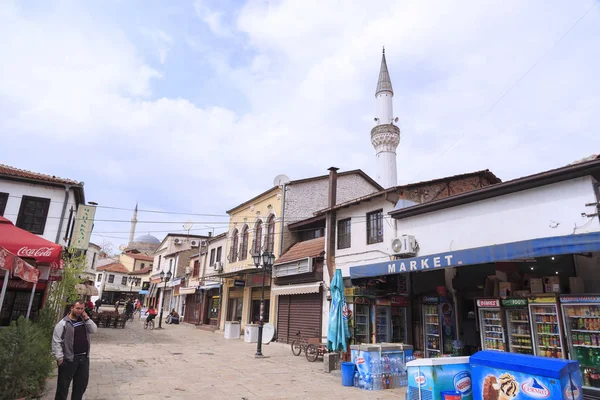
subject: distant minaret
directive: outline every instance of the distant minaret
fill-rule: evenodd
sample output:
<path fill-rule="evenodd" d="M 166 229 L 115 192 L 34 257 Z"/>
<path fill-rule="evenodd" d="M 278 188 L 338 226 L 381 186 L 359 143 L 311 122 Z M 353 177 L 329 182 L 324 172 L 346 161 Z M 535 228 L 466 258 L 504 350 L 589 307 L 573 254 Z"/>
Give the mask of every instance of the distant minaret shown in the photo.
<path fill-rule="evenodd" d="M 385 49 L 383 49 L 380 71 L 376 92 L 376 116 L 375 120 L 377 124 L 371 131 L 371 142 L 376 151 L 377 165 L 377 175 L 376 179 L 380 185 L 387 189 L 397 185 L 397 175 L 396 150 L 400 141 L 400 129 L 393 123 L 398 121 L 393 117 L 393 91 L 385 56 Z"/>
<path fill-rule="evenodd" d="M 131 226 L 130 230 L 129 243 L 132 243 L 134 240 L 135 233 L 136 227 L 138 221 L 137 219 L 138 209 L 138 205 L 136 202 L 136 206 L 134 210 L 132 219 L 131 220 Z"/>

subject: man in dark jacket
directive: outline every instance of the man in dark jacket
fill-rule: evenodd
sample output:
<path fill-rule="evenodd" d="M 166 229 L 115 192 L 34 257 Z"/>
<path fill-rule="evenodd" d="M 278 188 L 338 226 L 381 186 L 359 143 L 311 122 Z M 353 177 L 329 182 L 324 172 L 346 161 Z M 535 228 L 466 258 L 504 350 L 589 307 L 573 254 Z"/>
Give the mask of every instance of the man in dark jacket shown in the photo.
<path fill-rule="evenodd" d="M 54 330 L 52 341 L 52 352 L 57 362 L 58 368 L 58 379 L 55 400 L 67 400 L 69 389 L 72 380 L 73 386 L 72 400 L 81 400 L 87 387 L 89 376 L 89 364 L 90 342 L 89 334 L 96 332 L 97 328 L 96 324 L 92 321 L 84 310 L 84 303 L 81 301 L 76 301 L 71 307 L 69 314 L 57 324 Z"/>

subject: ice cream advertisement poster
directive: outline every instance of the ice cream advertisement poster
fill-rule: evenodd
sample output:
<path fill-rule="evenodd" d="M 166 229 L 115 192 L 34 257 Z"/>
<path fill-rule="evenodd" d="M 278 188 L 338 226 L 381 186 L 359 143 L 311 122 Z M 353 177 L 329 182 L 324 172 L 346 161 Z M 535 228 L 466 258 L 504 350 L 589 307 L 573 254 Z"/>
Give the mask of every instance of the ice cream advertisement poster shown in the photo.
<path fill-rule="evenodd" d="M 441 391 L 457 391 L 461 393 L 462 400 L 473 400 L 473 386 L 468 364 L 448 364 L 444 365 L 409 367 L 408 374 L 409 393 L 416 393 L 421 392 L 423 399 L 428 398 L 432 400 L 441 400 Z"/>
<path fill-rule="evenodd" d="M 481 366 L 474 366 L 472 370 L 474 382 L 474 398 L 485 400 L 536 400 L 551 399 L 582 400 L 582 388 L 575 382 L 580 382 L 580 372 L 578 371 L 570 375 L 563 376 L 560 380 L 541 376 L 532 375 L 520 372 L 510 371 L 504 371 L 499 369 Z"/>

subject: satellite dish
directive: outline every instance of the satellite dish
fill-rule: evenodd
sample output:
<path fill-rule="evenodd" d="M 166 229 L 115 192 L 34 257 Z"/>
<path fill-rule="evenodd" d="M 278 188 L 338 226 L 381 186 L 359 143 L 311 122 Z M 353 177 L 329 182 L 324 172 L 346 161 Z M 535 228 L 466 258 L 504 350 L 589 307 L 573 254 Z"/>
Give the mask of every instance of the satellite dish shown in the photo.
<path fill-rule="evenodd" d="M 273 325 L 269 323 L 265 323 L 263 327 L 263 331 L 262 342 L 264 344 L 266 344 L 270 343 L 273 339 L 275 331 L 275 329 Z"/>
<path fill-rule="evenodd" d="M 119 249 L 122 253 L 127 247 L 126 245 L 120 245 L 119 248 Z"/>
<path fill-rule="evenodd" d="M 280 174 L 276 176 L 273 181 L 273 186 L 281 186 L 286 184 L 290 182 L 290 178 L 286 175 L 284 174 Z"/>
<path fill-rule="evenodd" d="M 183 226 L 184 230 L 188 231 L 189 232 L 193 226 L 193 223 L 189 222 L 185 222 Z"/>

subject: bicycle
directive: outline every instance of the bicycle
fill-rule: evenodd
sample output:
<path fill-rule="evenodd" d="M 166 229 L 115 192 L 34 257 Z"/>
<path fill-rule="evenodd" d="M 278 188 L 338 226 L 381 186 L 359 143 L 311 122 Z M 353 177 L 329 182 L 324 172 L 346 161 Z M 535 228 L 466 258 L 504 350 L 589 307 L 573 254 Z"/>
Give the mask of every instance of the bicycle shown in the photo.
<path fill-rule="evenodd" d="M 291 344 L 291 348 L 293 355 L 298 356 L 304 351 L 306 352 L 306 348 L 308 347 L 308 343 L 307 339 L 303 336 L 302 336 L 300 330 L 296 335 L 296 339 L 293 340 Z"/>
<path fill-rule="evenodd" d="M 146 329 L 150 328 L 150 330 L 154 330 L 154 321 L 152 318 L 149 322 L 147 318 L 144 323 L 144 329 Z"/>

